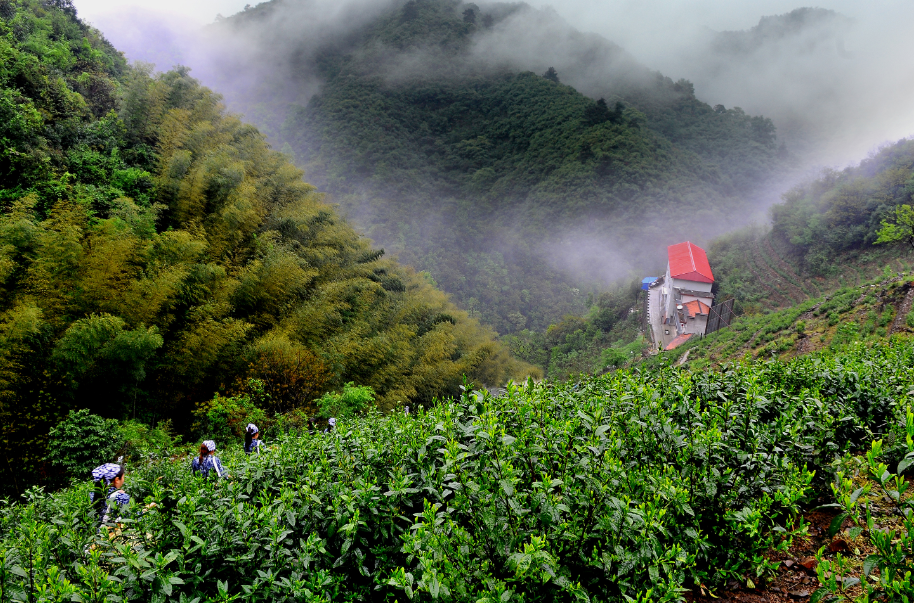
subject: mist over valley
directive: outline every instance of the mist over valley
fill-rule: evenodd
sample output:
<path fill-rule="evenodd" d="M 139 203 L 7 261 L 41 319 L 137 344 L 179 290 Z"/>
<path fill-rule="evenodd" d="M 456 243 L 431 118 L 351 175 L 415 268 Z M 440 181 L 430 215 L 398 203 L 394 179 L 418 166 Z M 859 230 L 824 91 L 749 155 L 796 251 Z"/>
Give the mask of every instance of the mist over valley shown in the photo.
<path fill-rule="evenodd" d="M 145 15 L 148 27 L 122 26 L 126 12 L 99 23 L 132 59 L 188 64 L 193 75 L 222 94 L 228 107 L 254 123 L 381 248 L 427 274 L 465 309 L 502 333 L 544 329 L 567 314 L 581 315 L 593 307 L 593 296 L 624 279 L 661 270 L 667 244 L 687 239 L 703 243 L 743 225 L 768 222 L 768 210 L 792 187 L 819 174 L 823 166 L 853 164 L 876 145 L 907 134 L 910 114 L 903 102 L 910 79 L 886 77 L 878 54 L 906 44 L 891 26 L 878 42 L 873 30 L 901 8 L 862 18 L 831 9 L 795 8 L 770 17 L 729 10 L 722 22 L 748 24 L 741 30 L 712 30 L 709 10 L 689 11 L 678 3 L 661 6 L 651 35 L 645 34 L 644 16 L 578 3 L 554 9 L 502 3 L 468 3 L 442 0 L 329 2 L 276 0 L 255 5 L 192 32 L 175 17 Z M 879 106 L 870 111 L 869 90 L 877 90 Z M 589 12 L 597 16 L 583 28 L 581 18 Z M 542 77 L 553 68 L 557 82 Z"/>
<path fill-rule="evenodd" d="M 212 0 L 92 16 L 111 40 L 77 13 L 115 0 L 0 0 L 0 450 L 0 600 L 237 601 L 503 602 L 606 601 L 908 601 L 913 599 L 914 499 L 906 492 L 914 455 L 914 141 L 903 136 L 909 123 L 905 6 L 888 4 L 862 16 L 851 4 L 799 9 L 779 1 L 610 3 L 570 0 L 559 9 L 454 0 L 274 0 L 255 6 Z"/>

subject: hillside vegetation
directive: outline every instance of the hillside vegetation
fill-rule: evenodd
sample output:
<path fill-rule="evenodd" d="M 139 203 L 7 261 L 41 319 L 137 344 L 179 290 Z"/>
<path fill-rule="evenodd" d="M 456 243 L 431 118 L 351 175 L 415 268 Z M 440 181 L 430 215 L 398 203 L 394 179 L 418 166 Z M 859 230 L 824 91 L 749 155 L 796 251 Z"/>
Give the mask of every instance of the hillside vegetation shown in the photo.
<path fill-rule="evenodd" d="M 730 362 L 744 357 L 785 359 L 819 351 L 838 348 L 853 342 L 867 342 L 872 345 L 894 336 L 914 333 L 914 276 L 888 276 L 863 285 L 839 289 L 826 296 L 811 298 L 790 308 L 774 312 L 747 315 L 737 318 L 730 327 L 685 344 L 648 361 L 647 365 L 670 362 L 673 358 L 695 370 Z"/>
<path fill-rule="evenodd" d="M 703 373 L 667 368 L 651 371 L 625 371 L 576 383 L 511 386 L 501 398 L 473 391 L 408 417 L 400 413 L 353 420 L 331 434 L 280 434 L 261 455 L 246 456 L 235 448 L 222 456 L 231 477 L 214 482 L 192 476 L 186 459 L 157 461 L 128 472 L 127 489 L 133 500 L 117 522 L 98 531 L 89 516 L 88 483 L 48 496 L 31 490 L 26 504 L 0 505 L 0 591 L 17 601 L 39 591 L 47 599 L 166 601 L 208 600 L 306 601 L 681 601 L 685 592 L 718 592 L 729 579 L 753 588 L 771 578 L 794 538 L 807 532 L 797 513 L 818 501 L 832 502 L 833 471 L 848 462 L 844 454 L 873 448 L 868 459 L 886 494 L 895 492 L 896 507 L 877 519 L 882 523 L 911 511 L 904 485 L 884 463 L 903 468 L 914 462 L 914 418 L 910 410 L 914 365 L 914 344 L 898 340 L 891 344 L 857 345 L 787 361 L 746 362 Z M 873 585 L 896 601 L 911 595 L 914 525 L 908 518 L 907 531 L 886 533 L 893 544 L 867 561 L 879 574 Z M 851 495 L 839 473 L 835 492 Z M 868 500 L 863 488 L 851 500 Z"/>
<path fill-rule="evenodd" d="M 806 183 L 787 193 L 772 209 L 773 222 L 769 230 L 753 226 L 714 239 L 707 248 L 715 277 L 714 292 L 720 301 L 735 297 L 739 316 L 731 328 L 700 342 L 694 341 L 670 354 L 679 359 L 690 348 L 689 363 L 697 369 L 707 363 L 720 363 L 740 359 L 744 354 L 791 356 L 855 339 L 882 339 L 913 326 L 907 322 L 912 300 L 909 285 L 902 276 L 914 273 L 911 243 L 914 239 L 914 224 L 905 223 L 904 208 L 910 206 L 914 189 L 914 144 L 904 140 L 888 145 L 858 165 L 839 172 L 826 171 L 821 178 Z M 545 368 L 550 378 L 563 379 L 580 374 L 592 374 L 638 362 L 649 347 L 641 335 L 643 293 L 638 279 L 621 282 L 601 293 L 587 298 L 588 312 L 578 316 L 567 316 L 551 325 L 544 333 L 526 329 L 502 338 L 515 355 Z M 881 230 L 898 224 L 895 242 L 879 243 Z"/>
<path fill-rule="evenodd" d="M 457 392 L 464 379 L 492 385 L 537 371 L 512 360 L 490 332 L 457 308 L 424 277 L 386 258 L 333 210 L 284 156 L 271 150 L 259 131 L 225 112 L 218 96 L 189 77 L 185 69 L 154 75 L 142 68 L 130 68 L 97 32 L 80 22 L 68 1 L 2 0 L 0 27 L 0 285 L 0 429 L 6 461 L 0 465 L 2 489 L 19 489 L 54 472 L 44 451 L 47 432 L 72 408 L 87 408 L 103 416 L 158 421 L 170 418 L 179 430 L 186 431 L 196 405 L 255 376 L 265 379 L 271 412 L 294 407 L 314 411 L 313 399 L 351 380 L 373 388 L 384 410 L 408 401 L 425 402 Z"/>
<path fill-rule="evenodd" d="M 665 245 L 687 235 L 693 239 L 712 236 L 746 212 L 776 172 L 788 166 L 788 153 L 778 146 L 771 121 L 697 100 L 691 84 L 652 73 L 609 42 L 575 33 L 554 17 L 522 5 L 478 5 L 451 0 L 421 0 L 401 3 L 318 47 L 297 28 L 311 27 L 294 6 L 269 1 L 213 26 L 212 35 L 226 38 L 208 57 L 235 106 L 264 126 L 307 172 L 382 247 L 432 276 L 460 305 L 503 334 L 529 329 L 540 332 L 567 313 L 583 314 L 587 309 L 586 290 L 626 275 L 629 270 L 660 263 Z M 582 59 L 581 67 L 599 71 L 606 88 L 590 98 L 565 82 L 563 70 L 530 72 L 522 60 L 500 55 L 526 23 L 536 32 L 555 25 Z M 239 74 L 252 83 L 241 91 L 232 88 Z M 251 52 L 234 52 L 240 39 Z M 569 71 L 570 81 L 584 80 L 580 73 Z"/>

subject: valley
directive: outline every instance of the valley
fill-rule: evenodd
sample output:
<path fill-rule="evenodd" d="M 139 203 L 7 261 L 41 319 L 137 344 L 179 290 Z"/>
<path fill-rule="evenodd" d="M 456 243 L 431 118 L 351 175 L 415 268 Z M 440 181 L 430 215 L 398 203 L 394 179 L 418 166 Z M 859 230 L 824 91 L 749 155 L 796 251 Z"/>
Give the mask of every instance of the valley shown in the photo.
<path fill-rule="evenodd" d="M 148 603 L 256 601 L 590 602 L 709 601 L 905 602 L 914 597 L 914 503 L 909 482 L 914 461 L 914 143 L 901 134 L 844 167 L 809 170 L 840 107 L 826 104 L 812 117 L 772 98 L 772 115 L 705 100 L 708 90 L 730 95 L 750 64 L 813 40 L 797 69 L 816 58 L 859 26 L 833 10 L 800 8 L 739 32 L 704 31 L 696 54 L 698 83 L 657 72 L 611 40 L 573 28 L 554 11 L 516 3 L 415 0 L 342 2 L 269 0 L 198 29 L 160 27 L 133 14 L 131 45 L 189 63 L 161 70 L 129 59 L 66 0 L 0 0 L 0 550 L 0 601 L 134 601 Z M 727 303 L 735 312 L 715 331 L 710 314 Z"/>

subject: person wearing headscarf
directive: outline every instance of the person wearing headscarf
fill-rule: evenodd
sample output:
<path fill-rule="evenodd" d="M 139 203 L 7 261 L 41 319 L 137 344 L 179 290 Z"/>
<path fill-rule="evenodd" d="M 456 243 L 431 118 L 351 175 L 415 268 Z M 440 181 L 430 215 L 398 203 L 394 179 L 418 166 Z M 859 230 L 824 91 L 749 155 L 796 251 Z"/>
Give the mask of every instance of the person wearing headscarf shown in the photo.
<path fill-rule="evenodd" d="M 216 447 L 214 440 L 206 440 L 201 443 L 199 457 L 195 457 L 192 462 L 192 470 L 194 474 L 200 474 L 203 478 L 208 478 L 211 471 L 221 478 L 225 475 L 225 471 L 219 458 L 214 454 Z"/>
<path fill-rule="evenodd" d="M 255 424 L 249 423 L 246 428 L 245 437 L 245 444 L 244 449 L 247 454 L 250 454 L 256 450 L 260 454 L 262 442 L 259 438 L 259 429 Z"/>
<path fill-rule="evenodd" d="M 123 490 L 124 480 L 124 471 L 122 466 L 114 463 L 106 463 L 95 468 L 92 472 L 92 476 L 95 483 L 95 489 L 89 494 L 93 513 L 99 524 L 110 521 L 115 511 L 119 511 L 121 507 L 128 505 L 131 497 Z"/>
<path fill-rule="evenodd" d="M 330 433 L 334 431 L 335 429 L 336 423 L 336 419 L 332 417 L 328 420 L 328 426 L 324 431 L 324 433 Z"/>

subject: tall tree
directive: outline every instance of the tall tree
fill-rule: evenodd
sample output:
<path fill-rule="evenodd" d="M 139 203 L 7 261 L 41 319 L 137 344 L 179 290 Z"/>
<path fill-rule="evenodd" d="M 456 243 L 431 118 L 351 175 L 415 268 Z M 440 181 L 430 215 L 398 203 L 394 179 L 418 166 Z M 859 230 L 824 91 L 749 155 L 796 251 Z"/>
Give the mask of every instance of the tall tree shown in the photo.
<path fill-rule="evenodd" d="M 877 243 L 907 243 L 914 249 L 914 207 L 906 204 L 902 204 L 895 207 L 895 221 L 891 222 L 884 220 L 881 223 L 881 228 L 878 233 Z"/>

